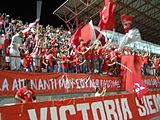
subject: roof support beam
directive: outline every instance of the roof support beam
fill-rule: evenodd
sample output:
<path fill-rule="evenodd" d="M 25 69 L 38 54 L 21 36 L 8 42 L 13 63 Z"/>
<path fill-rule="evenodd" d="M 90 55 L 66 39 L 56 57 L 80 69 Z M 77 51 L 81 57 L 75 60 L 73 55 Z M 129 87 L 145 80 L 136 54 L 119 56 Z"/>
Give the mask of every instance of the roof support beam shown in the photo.
<path fill-rule="evenodd" d="M 139 13 L 141 15 L 145 16 L 145 17 L 155 21 L 156 22 L 160 23 L 160 21 L 150 16 L 149 16 L 142 12 L 137 10 L 138 9 L 133 8 L 129 6 L 124 3 L 123 3 L 120 1 L 117 3 L 121 5 L 124 7 L 126 7 L 126 9 L 129 9 L 136 12 L 137 13 Z"/>

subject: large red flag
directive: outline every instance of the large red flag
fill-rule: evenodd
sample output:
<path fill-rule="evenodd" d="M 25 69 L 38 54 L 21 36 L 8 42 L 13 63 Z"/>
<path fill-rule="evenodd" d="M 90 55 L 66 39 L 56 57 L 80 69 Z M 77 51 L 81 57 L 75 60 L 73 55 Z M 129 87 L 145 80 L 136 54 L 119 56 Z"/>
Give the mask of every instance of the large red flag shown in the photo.
<path fill-rule="evenodd" d="M 148 90 L 147 86 L 143 83 L 142 78 L 141 70 L 142 62 L 142 57 L 138 56 L 135 56 L 129 55 L 127 56 L 122 56 L 121 63 L 123 66 L 121 67 L 122 73 L 121 72 L 122 76 L 122 83 L 126 86 L 124 86 L 126 90 L 130 92 L 131 93 L 136 93 L 136 94 L 139 100 L 146 92 L 147 94 Z M 126 67 L 123 67 L 124 66 Z"/>
<path fill-rule="evenodd" d="M 138 98 L 139 99 L 148 92 L 148 87 L 143 83 L 142 78 L 142 73 L 141 75 L 142 71 L 141 73 L 142 61 L 142 57 L 138 56 L 134 56 L 134 71 L 132 71 L 133 81 L 133 89 L 136 94 Z"/>
<path fill-rule="evenodd" d="M 105 0 L 105 5 L 100 11 L 100 20 L 98 26 L 101 30 L 113 30 L 111 29 L 115 28 L 115 21 L 114 17 L 116 4 L 110 0 Z"/>
<path fill-rule="evenodd" d="M 90 22 L 83 26 L 81 26 L 78 28 L 77 29 L 73 35 L 71 37 L 70 41 L 73 47 L 74 45 L 76 49 L 77 47 L 80 43 L 80 39 L 83 39 L 85 43 L 94 42 L 96 40 L 96 36 L 92 21 L 90 21 Z"/>
<path fill-rule="evenodd" d="M 87 43 L 92 42 L 92 43 L 96 40 L 96 36 L 92 21 L 92 20 L 84 26 L 81 30 L 81 37 L 80 35 L 81 39 L 83 39 L 85 43 Z"/>

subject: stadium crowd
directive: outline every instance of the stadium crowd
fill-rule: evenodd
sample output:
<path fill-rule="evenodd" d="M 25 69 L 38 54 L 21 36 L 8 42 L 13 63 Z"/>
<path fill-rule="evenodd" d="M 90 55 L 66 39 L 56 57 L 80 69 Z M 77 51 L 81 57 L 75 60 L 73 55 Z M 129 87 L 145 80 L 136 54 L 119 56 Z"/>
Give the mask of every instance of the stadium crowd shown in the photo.
<path fill-rule="evenodd" d="M 93 74 L 94 73 L 102 75 L 108 75 L 119 76 L 120 72 L 120 64 L 116 64 L 121 62 L 121 55 L 137 55 L 142 56 L 143 60 L 142 71 L 143 75 L 160 75 L 160 56 L 153 54 L 148 51 L 144 51 L 130 48 L 126 47 L 121 50 L 118 49 L 118 45 L 113 43 L 106 42 L 106 45 L 102 46 L 102 45 L 99 41 L 95 44 L 89 44 L 91 43 L 86 44 L 83 39 L 80 39 L 80 45 L 76 48 L 71 44 L 70 39 L 73 34 L 73 31 L 67 31 L 63 26 L 55 28 L 53 26 L 49 25 L 46 26 L 40 25 L 38 20 L 32 23 L 24 22 L 19 19 L 14 19 L 9 15 L 1 14 L 0 17 L 0 66 L 1 70 L 19 70 L 27 72 L 32 72 L 30 71 L 39 72 L 62 72 L 85 73 L 89 73 Z"/>

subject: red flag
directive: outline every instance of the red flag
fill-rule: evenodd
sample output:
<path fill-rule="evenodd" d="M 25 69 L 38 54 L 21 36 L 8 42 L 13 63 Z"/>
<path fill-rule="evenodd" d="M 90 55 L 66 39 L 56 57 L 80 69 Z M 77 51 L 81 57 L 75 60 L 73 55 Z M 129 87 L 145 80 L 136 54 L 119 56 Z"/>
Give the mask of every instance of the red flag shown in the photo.
<path fill-rule="evenodd" d="M 81 28 L 82 26 L 78 28 L 77 29 L 71 37 L 70 41 L 73 47 L 74 45 L 76 49 L 80 43 L 79 38 L 81 34 Z"/>
<path fill-rule="evenodd" d="M 143 83 L 142 78 L 141 70 L 142 62 L 142 57 L 138 56 L 134 56 L 130 55 L 128 56 L 122 56 L 121 62 L 123 66 L 121 68 L 122 70 L 122 83 L 125 84 L 125 89 L 131 93 L 136 93 L 136 94 L 139 100 L 146 92 L 147 94 L 148 90 L 147 86 Z M 127 69 L 123 67 L 124 66 L 128 68 Z"/>
<path fill-rule="evenodd" d="M 98 26 L 101 30 L 113 30 L 111 29 L 115 28 L 115 21 L 114 17 L 115 11 L 115 7 L 116 7 L 115 3 L 114 3 L 110 0 L 105 0 L 105 5 L 100 11 L 100 20 Z"/>
<path fill-rule="evenodd" d="M 106 43 L 108 41 L 102 33 L 99 33 L 101 32 L 95 29 L 96 37 L 97 39 L 99 35 L 102 34 L 102 35 L 99 39 L 100 43 L 101 41 L 101 43 L 103 47 Z"/>
<path fill-rule="evenodd" d="M 89 43 L 92 42 L 92 43 L 96 40 L 96 36 L 92 21 L 90 21 L 90 22 L 83 26 L 79 27 L 76 31 L 71 37 L 70 41 L 73 47 L 76 48 L 77 48 L 77 47 L 80 43 L 80 41 L 78 40 L 83 39 L 85 43 Z"/>
<path fill-rule="evenodd" d="M 138 98 L 139 99 L 148 92 L 148 87 L 143 83 L 142 78 L 141 70 L 142 62 L 142 57 L 138 56 L 135 56 L 134 59 L 134 71 L 132 71 L 133 73 L 132 72 L 133 78 L 133 89 L 136 94 L 136 95 Z"/>
<path fill-rule="evenodd" d="M 140 100 L 143 96 L 144 95 L 148 92 L 148 87 L 144 84 L 142 80 L 139 80 L 137 74 L 134 74 L 133 72 L 133 84 L 134 82 L 133 86 L 134 92 L 135 92 L 138 99 Z"/>
<path fill-rule="evenodd" d="M 83 39 L 85 43 L 93 42 L 92 43 L 96 40 L 96 37 L 95 30 L 94 30 L 92 21 L 91 21 L 85 25 L 81 30 L 81 37 L 80 35 L 81 39 Z"/>

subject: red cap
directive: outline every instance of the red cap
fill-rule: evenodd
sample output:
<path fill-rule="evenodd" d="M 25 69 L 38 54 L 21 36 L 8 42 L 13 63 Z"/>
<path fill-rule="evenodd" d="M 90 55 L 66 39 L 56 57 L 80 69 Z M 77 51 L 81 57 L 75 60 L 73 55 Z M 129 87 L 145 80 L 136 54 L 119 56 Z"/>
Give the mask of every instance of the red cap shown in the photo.
<path fill-rule="evenodd" d="M 127 14 L 122 14 L 121 17 L 121 21 L 123 26 L 126 33 L 131 29 L 131 27 L 133 16 L 125 15 Z"/>
<path fill-rule="evenodd" d="M 133 20 L 133 16 L 127 15 L 128 14 L 123 14 L 122 13 L 121 18 L 122 23 L 126 21 L 132 21 Z"/>

